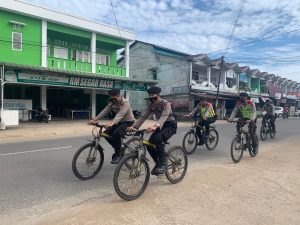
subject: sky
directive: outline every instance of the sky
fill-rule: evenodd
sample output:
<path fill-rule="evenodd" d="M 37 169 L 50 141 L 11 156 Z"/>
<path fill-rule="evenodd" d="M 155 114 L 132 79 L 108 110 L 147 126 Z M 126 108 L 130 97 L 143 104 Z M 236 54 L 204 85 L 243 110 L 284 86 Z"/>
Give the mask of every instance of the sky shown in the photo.
<path fill-rule="evenodd" d="M 220 58 L 223 54 L 226 62 L 237 63 L 241 66 L 248 66 L 252 69 L 258 69 L 262 72 L 272 73 L 286 78 L 300 82 L 300 0 L 295 0 L 120 0 L 111 0 L 113 5 L 118 24 L 120 28 L 135 32 L 135 39 L 165 47 L 190 54 L 206 53 L 212 59 Z M 110 0 L 24 0 L 32 3 L 106 24 L 116 26 L 116 22 L 111 5 Z"/>

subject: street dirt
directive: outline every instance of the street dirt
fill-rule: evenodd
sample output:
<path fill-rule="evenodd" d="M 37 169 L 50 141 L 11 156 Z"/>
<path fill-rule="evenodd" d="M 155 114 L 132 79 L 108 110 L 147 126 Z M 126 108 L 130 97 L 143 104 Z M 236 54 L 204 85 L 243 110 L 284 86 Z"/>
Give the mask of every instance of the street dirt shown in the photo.
<path fill-rule="evenodd" d="M 201 165 L 196 163 L 189 166 L 187 175 L 181 183 L 175 185 L 168 183 L 166 179 L 160 180 L 152 176 L 146 192 L 139 199 L 130 202 L 122 201 L 112 189 L 111 194 L 101 198 L 85 199 L 87 200 L 68 207 L 59 207 L 50 213 L 33 216 L 27 220 L 23 221 L 19 224 L 34 225 L 110 225 L 126 224 L 173 225 L 197 224 L 220 225 L 232 224 L 241 225 L 300 225 L 300 155 L 299 150 L 300 140 L 295 138 L 276 145 L 271 142 L 265 145 L 256 158 L 251 158 L 247 152 L 240 163 L 234 164 L 229 159 L 219 162 L 208 162 Z"/>

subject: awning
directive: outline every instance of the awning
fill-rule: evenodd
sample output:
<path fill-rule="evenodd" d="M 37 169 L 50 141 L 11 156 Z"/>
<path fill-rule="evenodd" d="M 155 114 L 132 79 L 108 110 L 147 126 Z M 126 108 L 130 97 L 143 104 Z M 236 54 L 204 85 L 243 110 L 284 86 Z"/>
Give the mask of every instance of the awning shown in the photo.
<path fill-rule="evenodd" d="M 103 89 L 120 88 L 121 90 L 142 91 L 147 91 L 147 85 L 153 85 L 158 83 L 154 80 L 141 80 L 133 78 L 99 74 L 73 71 L 50 68 L 36 66 L 32 66 L 0 62 L 0 65 L 5 65 L 5 80 L 11 83 L 24 84 L 45 85 L 52 86 L 73 87 L 86 88 Z"/>

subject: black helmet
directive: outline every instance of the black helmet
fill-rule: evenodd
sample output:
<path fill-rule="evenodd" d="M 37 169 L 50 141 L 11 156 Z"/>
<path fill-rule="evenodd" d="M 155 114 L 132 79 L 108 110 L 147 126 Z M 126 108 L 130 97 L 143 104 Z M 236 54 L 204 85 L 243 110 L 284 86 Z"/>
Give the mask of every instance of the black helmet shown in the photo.
<path fill-rule="evenodd" d="M 147 90 L 148 94 L 159 94 L 161 92 L 161 88 L 156 86 L 153 86 L 151 87 Z"/>
<path fill-rule="evenodd" d="M 241 97 L 245 97 L 249 98 L 249 97 L 248 93 L 245 92 L 241 92 L 239 96 Z"/>
<path fill-rule="evenodd" d="M 265 103 L 266 102 L 267 103 L 271 103 L 271 100 L 270 99 L 266 99 Z"/>
<path fill-rule="evenodd" d="M 108 94 L 111 96 L 116 96 L 120 95 L 120 89 L 116 88 L 114 88 L 110 90 L 109 89 Z"/>

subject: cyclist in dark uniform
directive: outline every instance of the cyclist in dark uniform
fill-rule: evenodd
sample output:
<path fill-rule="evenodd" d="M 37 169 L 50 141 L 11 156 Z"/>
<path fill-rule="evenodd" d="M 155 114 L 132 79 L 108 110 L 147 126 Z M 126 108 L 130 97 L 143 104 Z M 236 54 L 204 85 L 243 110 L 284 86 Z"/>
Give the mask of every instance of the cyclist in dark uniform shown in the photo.
<path fill-rule="evenodd" d="M 157 175 L 165 173 L 167 169 L 166 162 L 165 150 L 162 143 L 166 142 L 172 136 L 176 133 L 177 129 L 177 123 L 173 115 L 170 102 L 166 101 L 160 97 L 161 88 L 153 86 L 148 89 L 148 98 L 146 98 L 150 100 L 150 103 L 139 119 L 135 122 L 133 126 L 128 129 L 129 130 L 139 129 L 144 122 L 149 116 L 150 114 L 154 114 L 158 120 L 151 126 L 147 128 L 147 133 L 153 132 L 148 141 L 156 145 L 156 149 L 155 149 L 147 145 L 147 149 L 156 164 L 151 173 L 153 175 Z"/>

